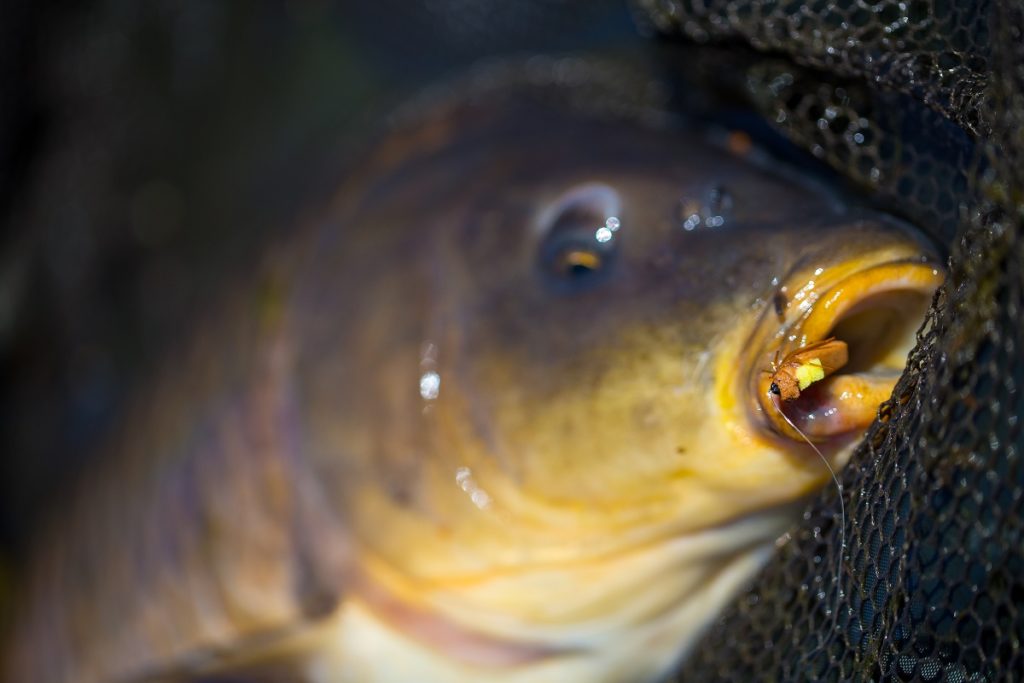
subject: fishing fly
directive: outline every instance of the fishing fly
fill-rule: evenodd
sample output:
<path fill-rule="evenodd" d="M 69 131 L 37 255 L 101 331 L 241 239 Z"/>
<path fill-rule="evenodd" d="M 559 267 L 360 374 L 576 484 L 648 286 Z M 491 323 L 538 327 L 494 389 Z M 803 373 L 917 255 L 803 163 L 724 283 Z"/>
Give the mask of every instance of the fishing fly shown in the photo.
<path fill-rule="evenodd" d="M 829 338 L 803 347 L 788 354 L 779 363 L 778 352 L 772 362 L 770 392 L 785 401 L 791 401 L 797 399 L 802 391 L 833 373 L 848 362 L 848 348 L 845 342 L 833 338 Z"/>

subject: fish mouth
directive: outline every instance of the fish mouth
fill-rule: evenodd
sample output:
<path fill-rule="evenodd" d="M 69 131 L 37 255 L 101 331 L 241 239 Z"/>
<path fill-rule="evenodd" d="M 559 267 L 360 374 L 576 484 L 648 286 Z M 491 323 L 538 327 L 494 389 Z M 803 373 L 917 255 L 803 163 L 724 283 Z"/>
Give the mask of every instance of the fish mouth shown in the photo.
<path fill-rule="evenodd" d="M 773 433 L 795 440 L 824 442 L 862 432 L 874 421 L 880 404 L 887 400 L 901 375 L 932 297 L 944 278 L 942 267 L 926 257 L 913 256 L 886 260 L 864 259 L 852 267 L 837 267 L 829 274 L 820 269 L 791 278 L 778 289 L 762 322 L 760 353 L 756 354 L 749 382 L 757 413 Z"/>

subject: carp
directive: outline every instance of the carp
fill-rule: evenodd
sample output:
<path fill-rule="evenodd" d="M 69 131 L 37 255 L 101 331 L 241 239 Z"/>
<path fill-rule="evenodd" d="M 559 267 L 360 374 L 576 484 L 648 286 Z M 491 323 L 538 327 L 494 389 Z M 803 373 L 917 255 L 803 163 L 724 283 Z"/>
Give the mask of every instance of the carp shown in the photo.
<path fill-rule="evenodd" d="M 336 196 L 252 290 L 239 295 L 137 399 L 102 458 L 43 537 L 4 657 L 7 681 L 98 683 L 161 680 L 464 681 L 636 681 L 657 679 L 690 651 L 705 626 L 766 560 L 809 496 L 831 480 L 814 447 L 838 469 L 895 383 L 942 272 L 935 251 L 903 223 L 858 206 L 746 146 L 737 149 L 694 127 L 610 118 L 573 105 L 512 93 L 499 97 L 457 99 L 395 125 L 357 161 Z M 846 346 L 842 366 L 813 376 L 786 402 L 771 391 L 773 363 L 832 338 Z"/>

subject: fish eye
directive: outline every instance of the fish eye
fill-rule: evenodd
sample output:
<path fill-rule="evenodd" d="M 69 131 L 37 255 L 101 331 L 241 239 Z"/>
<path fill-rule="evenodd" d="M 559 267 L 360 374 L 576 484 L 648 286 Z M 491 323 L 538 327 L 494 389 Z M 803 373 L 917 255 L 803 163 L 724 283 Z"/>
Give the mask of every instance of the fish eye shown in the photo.
<path fill-rule="evenodd" d="M 542 236 L 538 256 L 542 274 L 556 287 L 566 289 L 585 287 L 602 281 L 612 267 L 621 237 L 621 221 L 619 217 L 619 201 L 617 193 L 605 184 L 588 183 L 570 189 L 544 210 L 537 222 Z"/>

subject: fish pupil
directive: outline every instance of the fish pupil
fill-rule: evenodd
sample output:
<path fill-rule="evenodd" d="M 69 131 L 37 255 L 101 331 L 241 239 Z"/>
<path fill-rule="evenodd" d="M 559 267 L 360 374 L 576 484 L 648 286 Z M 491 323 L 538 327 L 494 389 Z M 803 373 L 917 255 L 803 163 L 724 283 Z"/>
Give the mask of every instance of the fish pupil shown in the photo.
<path fill-rule="evenodd" d="M 589 287 L 603 281 L 611 259 L 614 255 L 613 247 L 604 245 L 594 246 L 574 235 L 570 236 L 558 235 L 552 240 L 553 244 L 548 244 L 543 250 L 549 253 L 545 256 L 542 251 L 542 259 L 546 262 L 544 268 L 551 278 L 549 282 L 559 288 L 569 287 L 568 291 L 577 291 L 582 287 Z"/>
<path fill-rule="evenodd" d="M 588 266 L 581 264 L 572 264 L 569 268 L 569 274 L 576 277 L 586 275 L 594 270 Z"/>
<path fill-rule="evenodd" d="M 593 273 L 599 268 L 599 262 L 571 262 L 567 264 L 566 271 L 567 275 L 574 277 L 584 277 Z"/>
<path fill-rule="evenodd" d="M 776 395 L 781 395 L 781 391 L 777 383 L 773 382 L 770 385 L 770 392 Z"/>
<path fill-rule="evenodd" d="M 577 247 L 566 250 L 561 257 L 562 265 L 567 275 L 574 276 L 579 276 L 586 275 L 595 271 L 601 267 L 601 256 L 591 249 Z"/>

